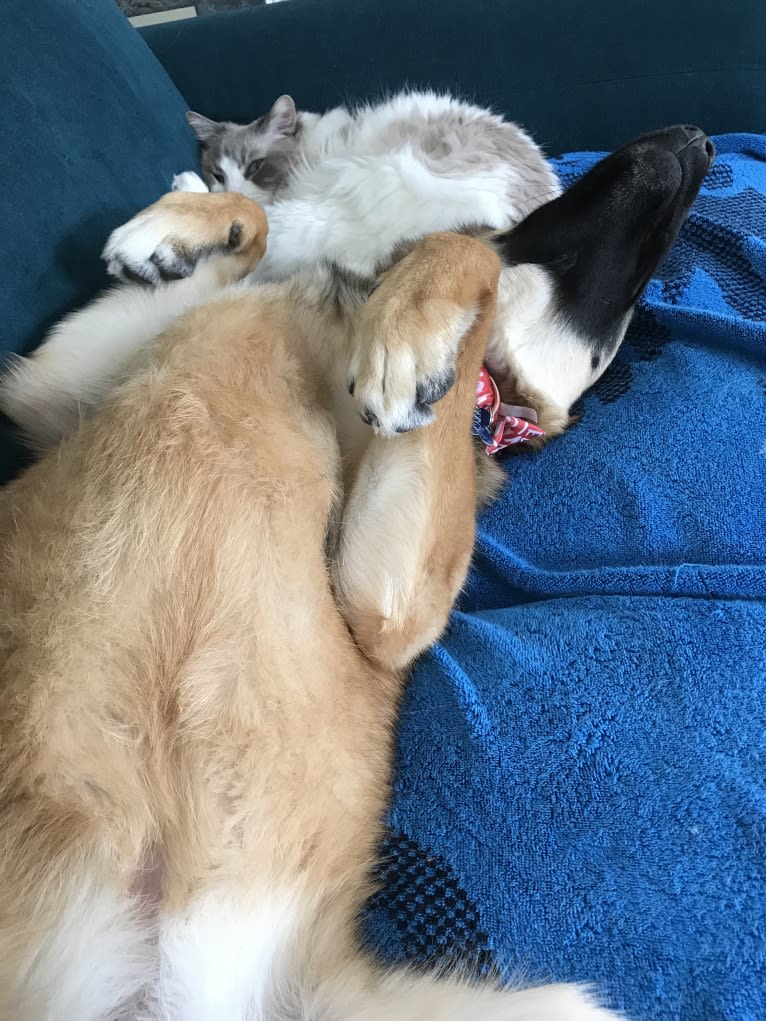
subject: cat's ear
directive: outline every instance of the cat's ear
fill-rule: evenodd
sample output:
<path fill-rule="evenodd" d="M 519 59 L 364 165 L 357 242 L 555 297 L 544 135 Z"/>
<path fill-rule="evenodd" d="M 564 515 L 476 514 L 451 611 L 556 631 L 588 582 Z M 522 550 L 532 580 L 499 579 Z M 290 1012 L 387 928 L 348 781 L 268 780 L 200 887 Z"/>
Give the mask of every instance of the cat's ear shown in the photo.
<path fill-rule="evenodd" d="M 199 141 L 204 144 L 224 130 L 224 125 L 193 111 L 186 112 L 186 120 L 191 127 Z"/>
<path fill-rule="evenodd" d="M 297 128 L 297 113 L 295 103 L 289 95 L 282 95 L 277 99 L 264 119 L 264 125 L 273 136 L 286 136 L 294 134 Z"/>

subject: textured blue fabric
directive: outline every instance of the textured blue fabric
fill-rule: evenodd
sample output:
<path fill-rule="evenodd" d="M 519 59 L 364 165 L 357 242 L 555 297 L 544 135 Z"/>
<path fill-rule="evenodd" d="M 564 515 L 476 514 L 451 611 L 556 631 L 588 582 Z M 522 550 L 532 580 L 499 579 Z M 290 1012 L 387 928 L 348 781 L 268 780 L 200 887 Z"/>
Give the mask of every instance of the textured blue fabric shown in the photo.
<path fill-rule="evenodd" d="M 680 239 L 651 286 L 617 361 L 582 402 L 580 424 L 539 454 L 508 459 L 509 485 L 502 499 L 481 518 L 475 568 L 448 635 L 417 668 L 404 708 L 390 834 L 383 846 L 380 894 L 371 901 L 367 919 L 371 943 L 387 956 L 427 962 L 461 956 L 533 980 L 592 980 L 635 1021 L 763 1021 L 766 1004 L 766 137 L 742 135 L 717 138 L 719 155 Z M 567 184 L 594 162 L 597 154 L 579 154 L 553 163 Z"/>

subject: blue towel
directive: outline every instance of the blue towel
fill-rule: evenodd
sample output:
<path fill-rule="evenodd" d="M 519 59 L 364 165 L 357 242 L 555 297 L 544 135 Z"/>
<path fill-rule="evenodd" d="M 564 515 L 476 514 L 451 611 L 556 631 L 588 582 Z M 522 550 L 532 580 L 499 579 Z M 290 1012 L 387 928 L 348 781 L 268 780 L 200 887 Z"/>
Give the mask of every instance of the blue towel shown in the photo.
<path fill-rule="evenodd" d="M 419 663 L 403 709 L 393 803 L 380 863 L 380 888 L 364 918 L 371 944 L 386 957 L 428 965 L 463 959 L 523 981 L 586 980 L 634 1021 L 762 1021 L 766 1016 L 766 136 L 736 135 L 717 138 L 718 158 L 676 246 L 653 280 L 616 361 L 581 403 L 579 424 L 538 455 L 509 458 L 507 492 L 481 519 L 474 569 L 447 636 Z M 566 184 L 590 167 L 599 154 L 572 154 L 553 163 Z"/>

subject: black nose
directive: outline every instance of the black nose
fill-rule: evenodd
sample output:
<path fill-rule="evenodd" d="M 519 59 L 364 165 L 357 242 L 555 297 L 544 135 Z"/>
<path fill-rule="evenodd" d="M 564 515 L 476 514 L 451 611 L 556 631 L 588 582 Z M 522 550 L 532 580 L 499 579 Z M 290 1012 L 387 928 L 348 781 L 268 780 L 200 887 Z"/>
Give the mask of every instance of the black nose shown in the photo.
<path fill-rule="evenodd" d="M 691 150 L 705 153 L 708 161 L 712 160 L 715 150 L 712 142 L 703 130 L 697 126 L 690 125 L 675 125 L 650 133 L 637 140 L 639 144 L 647 144 L 667 151 L 679 156 L 682 152 Z"/>
<path fill-rule="evenodd" d="M 704 149 L 709 161 L 712 161 L 715 154 L 715 149 L 711 140 L 702 129 L 694 125 L 684 125 L 683 128 L 687 135 L 688 141 L 681 149 L 685 149 L 690 147 Z"/>
<path fill-rule="evenodd" d="M 683 125 L 683 131 L 687 134 L 688 144 L 698 144 L 701 146 L 706 147 L 708 143 L 712 149 L 712 144 L 704 131 L 700 128 L 694 125 Z"/>
<path fill-rule="evenodd" d="M 695 125 L 679 125 L 666 129 L 669 143 L 668 147 L 677 152 L 692 145 L 703 148 L 708 139 L 704 131 Z"/>

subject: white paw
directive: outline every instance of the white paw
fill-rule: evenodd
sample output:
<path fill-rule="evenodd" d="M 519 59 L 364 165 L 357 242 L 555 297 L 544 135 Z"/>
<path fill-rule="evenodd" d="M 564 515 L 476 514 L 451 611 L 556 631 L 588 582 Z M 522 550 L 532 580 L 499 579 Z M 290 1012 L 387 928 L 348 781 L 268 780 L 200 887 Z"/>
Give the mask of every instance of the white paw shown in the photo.
<path fill-rule="evenodd" d="M 432 422 L 435 416 L 432 406 L 450 390 L 455 381 L 455 365 L 460 342 L 473 320 L 474 315 L 451 306 L 438 317 L 440 322 L 436 325 L 433 315 L 429 316 L 431 327 L 424 331 L 421 324 L 398 322 L 388 331 L 383 323 L 371 323 L 368 331 L 363 326 L 358 334 L 349 369 L 349 391 L 354 397 L 363 420 L 372 426 L 376 433 L 389 436 L 419 428 Z"/>
<path fill-rule="evenodd" d="M 174 176 L 172 186 L 172 191 L 193 192 L 208 192 L 209 190 L 206 184 L 196 172 L 190 171 L 186 171 Z"/>

